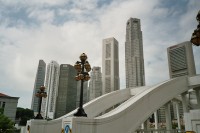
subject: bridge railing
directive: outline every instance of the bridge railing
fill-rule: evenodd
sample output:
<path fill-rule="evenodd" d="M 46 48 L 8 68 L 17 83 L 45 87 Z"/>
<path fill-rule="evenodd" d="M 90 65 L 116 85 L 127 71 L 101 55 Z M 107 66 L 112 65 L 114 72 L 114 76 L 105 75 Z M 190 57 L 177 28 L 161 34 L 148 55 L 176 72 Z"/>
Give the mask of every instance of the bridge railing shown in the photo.
<path fill-rule="evenodd" d="M 134 132 L 131 133 L 185 133 L 185 130 L 175 129 L 170 130 L 162 129 L 149 129 L 147 130 L 143 129 L 139 129 Z"/>

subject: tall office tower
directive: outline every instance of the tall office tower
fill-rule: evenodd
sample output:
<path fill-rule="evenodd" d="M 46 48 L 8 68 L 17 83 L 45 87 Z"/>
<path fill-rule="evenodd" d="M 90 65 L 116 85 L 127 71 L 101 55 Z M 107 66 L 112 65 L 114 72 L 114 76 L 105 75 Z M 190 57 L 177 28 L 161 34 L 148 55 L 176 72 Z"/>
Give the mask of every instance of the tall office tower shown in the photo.
<path fill-rule="evenodd" d="M 47 93 L 47 97 L 45 98 L 43 98 L 42 105 L 42 110 L 40 110 L 44 113 L 44 117 L 47 118 L 54 119 L 55 117 L 56 101 L 58 89 L 59 73 L 59 65 L 56 61 L 52 61 L 48 64 L 47 68 L 47 72 L 46 76 L 45 85 Z"/>
<path fill-rule="evenodd" d="M 101 68 L 99 67 L 94 67 L 93 66 L 92 71 L 90 74 L 91 80 L 90 78 L 89 87 L 89 93 L 88 91 L 89 99 L 88 97 L 89 101 L 98 97 L 102 95 L 102 77 Z"/>
<path fill-rule="evenodd" d="M 140 19 L 135 18 L 131 18 L 127 21 L 126 28 L 126 33 L 125 52 L 125 61 L 126 79 L 126 88 L 140 86 L 144 86 L 145 84 L 145 78 L 144 65 L 143 48 L 142 33 L 140 23 Z"/>
<path fill-rule="evenodd" d="M 55 118 L 61 117 L 62 116 L 70 112 L 76 108 L 76 104 L 77 90 L 77 81 L 74 79 L 77 73 L 77 72 L 72 65 L 66 64 L 61 64 L 60 67 L 59 83 L 58 90 L 58 94 L 56 104 L 56 109 Z"/>
<path fill-rule="evenodd" d="M 196 75 L 196 70 L 195 66 L 194 59 L 193 51 L 191 42 L 187 41 L 176 45 L 170 46 L 171 47 L 167 48 L 168 60 L 169 72 L 170 78 L 173 78 L 182 76 L 186 75 L 191 76 Z M 194 91 L 190 90 L 190 98 L 196 98 L 195 93 Z M 181 116 L 183 116 L 183 110 L 182 103 L 179 107 L 179 111 Z M 175 110 L 176 108 L 176 106 L 172 103 L 171 102 L 172 106 L 172 110 Z M 176 111 L 173 111 L 172 116 L 174 116 L 176 119 Z"/>
<path fill-rule="evenodd" d="M 119 65 L 118 48 L 118 41 L 113 37 L 111 38 L 103 39 L 102 63 L 102 84 L 103 82 L 102 93 L 104 94 L 117 90 L 119 90 Z"/>
<path fill-rule="evenodd" d="M 38 112 L 38 99 L 39 101 L 38 97 L 35 96 L 35 95 L 40 89 L 40 87 L 44 85 L 45 75 L 46 68 L 46 64 L 43 60 L 39 60 L 39 62 L 36 75 L 34 87 L 33 91 L 32 100 L 31 108 L 34 112 L 35 116 Z"/>
<path fill-rule="evenodd" d="M 88 81 L 84 81 L 83 84 L 83 104 L 87 103 L 88 101 Z M 76 102 L 76 108 L 79 107 L 80 99 L 80 93 L 81 85 L 81 81 L 77 81 L 77 89 Z"/>
<path fill-rule="evenodd" d="M 196 74 L 194 59 L 192 47 L 192 44 L 188 41 L 175 45 L 171 46 L 167 48 L 168 60 L 169 72 L 170 78 L 174 78 L 177 77 L 187 75 L 191 76 Z M 175 102 L 171 102 L 170 104 L 171 108 L 171 115 L 172 119 L 177 119 L 177 109 L 179 112 L 180 116 L 183 116 L 183 107 L 181 103 L 181 100 L 175 104 Z M 165 108 L 163 107 L 162 107 L 157 111 L 159 112 L 158 114 L 159 122 L 161 122 L 165 121 L 165 111 L 164 113 Z M 179 104 L 178 109 L 175 107 L 177 107 L 176 105 L 177 103 Z"/>
<path fill-rule="evenodd" d="M 180 76 L 187 75 L 192 76 L 196 74 L 196 72 L 193 53 L 192 46 L 192 44 L 188 41 L 184 42 L 167 48 L 168 58 L 169 72 L 170 78 L 178 77 Z"/>

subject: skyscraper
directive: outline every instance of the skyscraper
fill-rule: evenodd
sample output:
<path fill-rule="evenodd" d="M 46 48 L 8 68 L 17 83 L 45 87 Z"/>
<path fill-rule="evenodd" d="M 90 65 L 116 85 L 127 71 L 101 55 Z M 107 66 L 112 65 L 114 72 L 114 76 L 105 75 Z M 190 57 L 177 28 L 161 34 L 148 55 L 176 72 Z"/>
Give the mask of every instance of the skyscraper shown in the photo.
<path fill-rule="evenodd" d="M 118 41 L 113 37 L 111 38 L 103 39 L 102 63 L 102 80 L 103 86 L 102 93 L 104 94 L 117 90 L 119 90 L 119 65 L 118 48 Z"/>
<path fill-rule="evenodd" d="M 35 95 L 40 89 L 40 87 L 44 85 L 45 75 L 46 68 L 46 64 L 43 60 L 39 60 L 39 62 L 36 75 L 34 87 L 33 92 L 32 99 L 31 108 L 34 112 L 35 116 L 38 112 L 38 97 L 35 96 Z"/>
<path fill-rule="evenodd" d="M 169 72 L 170 78 L 172 78 L 187 75 L 192 76 L 196 74 L 196 72 L 193 53 L 192 46 L 192 44 L 188 41 L 184 42 L 167 48 L 168 58 Z"/>
<path fill-rule="evenodd" d="M 89 91 L 88 93 L 89 97 L 89 101 L 98 97 L 102 95 L 102 77 L 101 68 L 99 67 L 94 67 L 93 66 L 92 71 L 90 74 L 91 79 L 90 77 L 89 87 Z"/>
<path fill-rule="evenodd" d="M 76 104 L 77 90 L 77 81 L 73 78 L 75 77 L 77 73 L 73 66 L 68 64 L 61 64 L 60 67 L 59 84 L 58 91 L 58 95 L 56 103 L 56 111 L 55 118 L 61 117 L 62 116 L 70 112 L 76 108 Z"/>
<path fill-rule="evenodd" d="M 140 23 L 140 19 L 135 18 L 131 18 L 127 21 L 126 28 L 126 33 L 125 52 L 125 61 L 126 79 L 126 88 L 140 86 L 144 86 L 145 84 L 145 78 L 144 65 L 143 48 L 142 33 Z"/>
<path fill-rule="evenodd" d="M 168 47 L 167 50 L 168 59 L 169 73 L 170 78 L 173 78 L 187 75 L 192 76 L 196 74 L 194 59 L 192 47 L 192 44 L 188 41 Z M 170 102 L 171 108 L 171 115 L 172 119 L 177 119 L 177 111 L 175 110 L 180 110 L 179 111 L 180 116 L 183 116 L 183 107 L 180 101 L 177 103 L 179 104 L 179 108 L 178 109 L 175 107 L 177 107 L 175 102 Z M 158 114 L 159 122 L 161 122 L 165 121 L 165 111 L 164 113 L 165 108 L 163 107 L 162 107 L 158 110 Z M 192 97 L 194 97 L 190 95 L 190 99 Z M 192 93 L 192 91 L 189 92 Z M 193 95 L 195 95 L 194 93 Z"/>
<path fill-rule="evenodd" d="M 194 59 L 193 51 L 191 42 L 187 41 L 176 45 L 171 46 L 167 48 L 168 60 L 169 72 L 170 78 L 173 78 L 188 75 L 188 76 L 192 76 L 196 75 L 196 71 Z M 193 98 L 194 100 L 196 99 L 195 92 L 196 91 L 191 90 L 189 91 L 190 95 L 189 99 Z M 181 111 L 180 115 L 183 116 L 183 108 L 181 104 L 179 107 L 180 113 Z M 176 111 L 173 111 L 172 117 L 173 116 L 175 116 L 176 119 Z M 172 109 L 175 110 L 176 106 L 173 104 Z"/>
<path fill-rule="evenodd" d="M 56 101 L 57 93 L 58 89 L 59 73 L 59 65 L 56 61 L 52 61 L 48 64 L 46 77 L 45 84 L 45 85 L 47 93 L 47 97 L 45 98 L 43 98 L 42 105 L 42 110 L 40 110 L 44 113 L 44 117 L 51 118 L 49 119 L 54 119 L 55 117 Z"/>

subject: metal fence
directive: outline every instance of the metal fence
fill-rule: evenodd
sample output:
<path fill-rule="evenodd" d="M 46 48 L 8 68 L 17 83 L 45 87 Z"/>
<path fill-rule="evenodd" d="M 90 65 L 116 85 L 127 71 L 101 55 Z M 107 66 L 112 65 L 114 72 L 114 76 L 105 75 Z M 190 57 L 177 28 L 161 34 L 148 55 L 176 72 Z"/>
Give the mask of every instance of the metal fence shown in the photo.
<path fill-rule="evenodd" d="M 161 129 L 149 129 L 147 130 L 139 129 L 134 132 L 131 133 L 185 133 L 185 130 L 181 130 L 175 129 L 171 130 Z"/>

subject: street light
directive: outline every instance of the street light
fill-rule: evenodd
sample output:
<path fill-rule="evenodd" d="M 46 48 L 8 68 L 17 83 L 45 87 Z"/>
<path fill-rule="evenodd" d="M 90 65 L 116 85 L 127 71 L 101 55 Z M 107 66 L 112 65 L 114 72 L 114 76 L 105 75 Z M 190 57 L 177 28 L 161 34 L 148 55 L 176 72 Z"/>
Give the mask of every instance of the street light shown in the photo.
<path fill-rule="evenodd" d="M 74 66 L 74 67 L 77 71 L 77 75 L 75 76 L 75 80 L 77 81 L 81 80 L 81 85 L 80 96 L 80 100 L 79 107 L 77 111 L 74 115 L 74 116 L 81 117 L 87 117 L 87 115 L 84 110 L 83 107 L 83 83 L 84 81 L 88 81 L 90 78 L 89 73 L 88 73 L 91 69 L 89 62 L 87 60 L 87 55 L 84 53 L 83 52 L 80 56 L 80 60 L 82 61 L 77 61 Z"/>
<path fill-rule="evenodd" d="M 191 38 L 190 42 L 197 46 L 200 46 L 200 9 L 196 17 L 196 18 L 199 23 L 196 30 L 194 30 L 194 31 Z"/>
<path fill-rule="evenodd" d="M 38 106 L 38 113 L 36 117 L 33 119 L 43 119 L 42 115 L 41 114 L 41 105 L 43 96 L 45 99 L 47 96 L 46 92 L 44 92 L 45 88 L 46 87 L 42 86 L 40 87 L 40 91 L 39 91 L 34 95 L 39 98 L 38 103 L 39 103 Z"/>

